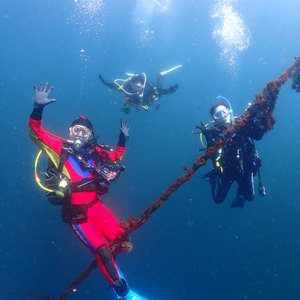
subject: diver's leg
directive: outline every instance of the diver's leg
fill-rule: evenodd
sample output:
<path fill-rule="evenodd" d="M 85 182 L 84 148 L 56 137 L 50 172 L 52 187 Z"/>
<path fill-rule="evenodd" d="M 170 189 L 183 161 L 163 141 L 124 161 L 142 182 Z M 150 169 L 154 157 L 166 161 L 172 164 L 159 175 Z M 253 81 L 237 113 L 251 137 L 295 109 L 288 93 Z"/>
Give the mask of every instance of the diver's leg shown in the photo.
<path fill-rule="evenodd" d="M 93 220 L 95 225 L 99 231 L 109 243 L 124 233 L 123 229 L 122 228 L 119 223 L 106 207 L 101 203 L 100 202 L 93 206 L 93 207 L 89 209 L 91 210 L 97 209 L 97 216 L 98 217 Z"/>
<path fill-rule="evenodd" d="M 120 277 L 120 275 L 116 266 L 114 258 L 108 245 L 106 244 L 100 246 L 97 250 L 99 255 L 97 258 L 98 265 L 104 275 L 111 280 L 108 280 L 112 285 L 114 289 L 118 296 L 123 297 L 127 295 L 130 290 L 127 283 L 125 279 Z M 99 202 L 95 208 L 97 211 L 97 217 L 94 222 L 96 226 L 101 233 L 107 241 L 111 242 L 124 233 L 123 229 L 121 227 L 118 222 L 105 206 Z M 122 244 L 120 249 L 124 250 Z M 128 242 L 131 246 L 132 250 L 132 245 Z M 125 241 L 121 244 L 126 243 Z"/>
<path fill-rule="evenodd" d="M 110 284 L 114 284 L 116 280 L 120 278 L 110 249 L 107 242 L 107 239 L 101 231 L 98 223 L 95 221 L 104 217 L 102 211 L 102 204 L 99 202 L 89 208 L 87 215 L 89 217 L 87 222 L 77 225 L 71 225 L 72 230 L 77 236 L 89 249 L 96 258 L 100 270 L 103 275 Z M 109 220 L 105 219 L 102 224 L 102 226 L 111 227 L 114 235 L 113 236 L 119 235 L 123 233 L 122 229 L 117 222 L 113 223 Z"/>
<path fill-rule="evenodd" d="M 112 284 L 113 284 L 120 278 L 113 258 L 112 254 L 108 245 L 104 244 L 100 246 L 97 249 L 98 256 L 96 257 L 99 268 L 106 279 Z"/>
<path fill-rule="evenodd" d="M 253 200 L 255 195 L 254 188 L 254 176 L 253 172 L 248 173 L 242 174 L 244 175 L 240 177 L 239 182 L 237 179 L 238 185 L 239 183 L 238 195 L 242 195 L 244 196 L 246 200 L 251 201 Z"/>
<path fill-rule="evenodd" d="M 121 297 L 126 296 L 130 291 L 125 280 L 121 278 L 117 268 L 110 248 L 106 240 L 112 240 L 122 234 L 123 230 L 115 219 L 103 205 L 99 202 L 93 206 L 88 211 L 88 222 L 77 225 L 71 225 L 71 227 L 80 240 L 88 247 L 96 258 L 99 269 L 108 282 L 112 285 L 116 292 Z M 100 227 L 104 228 L 103 233 Z M 98 220 L 102 220 L 101 222 L 97 222 Z"/>
<path fill-rule="evenodd" d="M 108 246 L 105 245 L 98 248 L 99 256 L 98 263 L 99 267 L 103 269 L 104 264 L 105 269 L 109 275 L 114 281 L 112 284 L 112 286 L 118 296 L 122 299 L 127 300 L 142 299 L 147 300 L 140 296 L 130 289 L 122 272 L 116 267 L 114 259 Z M 97 217 L 94 221 L 98 229 L 107 241 L 110 242 L 114 240 L 118 237 L 124 232 L 118 222 L 115 218 L 105 206 L 99 202 L 96 205 L 97 213 Z M 121 243 L 121 251 L 131 251 L 132 246 L 130 242 L 125 241 Z M 115 271 L 116 269 L 118 278 L 115 280 L 116 275 Z M 130 246 L 125 250 L 124 248 L 124 244 L 125 247 Z M 93 209 L 94 207 L 90 208 Z"/>
<path fill-rule="evenodd" d="M 213 200 L 217 203 L 222 203 L 225 199 L 231 186 L 233 182 L 233 180 L 229 174 L 228 173 L 216 174 L 214 171 L 209 177 L 212 192 Z"/>
<path fill-rule="evenodd" d="M 101 271 L 108 280 L 114 289 L 118 296 L 122 297 L 126 296 L 129 292 L 130 290 L 127 283 L 125 279 L 121 278 L 116 266 L 110 250 L 107 244 L 101 246 L 96 250 L 100 254 L 96 257 L 98 265 Z"/>
<path fill-rule="evenodd" d="M 105 239 L 91 220 L 88 220 L 88 222 L 77 225 L 70 225 L 73 231 L 79 239 L 92 253 L 96 257 L 99 269 L 108 282 L 112 284 L 119 278 L 116 267 L 113 268 L 114 262 L 111 252 L 109 256 L 107 253 L 107 248 L 110 253 L 109 248 Z M 104 259 L 104 261 L 101 260 Z"/>
<path fill-rule="evenodd" d="M 237 176 L 236 180 L 239 186 L 237 195 L 233 201 L 231 205 L 231 207 L 243 207 L 245 203 L 246 200 L 251 201 L 254 199 L 254 177 L 253 172 L 249 172 L 251 173 L 239 173 L 239 176 Z"/>
<path fill-rule="evenodd" d="M 94 222 L 98 229 L 104 237 L 108 242 L 111 242 L 117 238 L 125 232 L 123 230 L 119 223 L 108 209 L 101 203 L 96 203 L 99 207 L 98 217 Z M 132 248 L 132 244 L 129 242 L 125 240 L 125 241 L 121 242 L 120 249 L 120 251 L 129 252 L 131 252 Z"/>

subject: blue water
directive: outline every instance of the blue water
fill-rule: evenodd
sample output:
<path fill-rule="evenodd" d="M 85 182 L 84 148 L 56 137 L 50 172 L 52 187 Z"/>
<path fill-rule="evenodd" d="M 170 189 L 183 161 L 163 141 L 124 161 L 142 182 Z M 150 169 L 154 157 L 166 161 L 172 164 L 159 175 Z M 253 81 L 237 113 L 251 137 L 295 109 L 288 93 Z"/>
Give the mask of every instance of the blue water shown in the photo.
<path fill-rule="evenodd" d="M 124 115 L 120 109 L 124 101 L 124 96 L 104 87 L 98 79 L 99 72 L 108 80 L 125 77 L 125 72 L 145 72 L 154 81 L 156 73 L 180 64 L 184 67 L 165 76 L 165 86 L 176 83 L 181 87 L 175 94 L 163 97 L 160 109 L 132 113 L 126 117 L 131 126 L 127 151 L 124 161 L 126 171 L 103 198 L 105 204 L 120 220 L 139 213 L 159 197 L 177 177 L 183 175 L 182 165 L 192 166 L 201 145 L 197 136 L 190 134 L 193 127 L 201 121 L 209 121 L 209 109 L 214 103 L 216 95 L 223 95 L 231 100 L 235 114 L 239 114 L 269 80 L 275 79 L 300 56 L 298 0 L 252 1 L 191 1 L 186 0 L 92 1 L 51 0 L 37 1 L 0 0 L 0 89 L 1 145 L 0 228 L 1 238 L 0 290 L 15 290 L 57 296 L 87 267 L 92 257 L 60 220 L 59 209 L 50 205 L 34 181 L 33 166 L 36 148 L 27 135 L 27 122 L 32 109 L 33 85 L 46 80 L 55 86 L 52 96 L 58 101 L 46 107 L 43 117 L 45 129 L 64 137 L 71 122 L 79 115 L 83 114 L 93 121 L 100 141 L 112 146 L 116 144 L 119 132 L 119 121 Z M 130 255 L 123 254 L 118 257 L 117 263 L 134 289 L 151 300 L 219 299 L 260 300 L 300 299 L 299 271 L 300 229 L 299 140 L 299 95 L 292 91 L 289 80 L 281 91 L 275 113 L 276 126 L 256 145 L 264 164 L 261 170 L 267 193 L 265 198 L 257 197 L 242 209 L 229 209 L 236 185 L 222 205 L 213 204 L 208 183 L 196 177 L 185 184 L 131 238 L 135 248 Z M 69 299 L 113 299 L 113 294 L 97 269 Z M 20 296 L 0 295 L 0 299 L 24 299 Z M 202 175 L 211 168 L 209 164 L 197 173 Z"/>

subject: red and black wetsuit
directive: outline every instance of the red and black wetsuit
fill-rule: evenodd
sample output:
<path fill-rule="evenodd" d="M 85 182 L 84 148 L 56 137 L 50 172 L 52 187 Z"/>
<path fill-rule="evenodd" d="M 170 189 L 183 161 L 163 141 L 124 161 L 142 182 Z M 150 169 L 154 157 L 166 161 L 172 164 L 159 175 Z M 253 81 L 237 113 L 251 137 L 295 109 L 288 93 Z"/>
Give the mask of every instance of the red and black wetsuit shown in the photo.
<path fill-rule="evenodd" d="M 108 211 L 102 203 L 99 201 L 89 208 L 87 213 L 88 221 L 78 225 L 70 224 L 73 231 L 77 236 L 90 250 L 97 260 L 99 268 L 106 279 L 112 284 L 115 282 L 116 278 L 113 279 L 107 269 L 97 252 L 100 246 L 106 245 L 110 242 L 118 237 L 123 231 L 119 224 L 112 214 Z M 29 134 L 33 141 L 49 156 L 56 166 L 62 152 L 62 142 L 49 136 L 42 128 L 42 107 L 35 107 L 30 117 L 29 124 Z M 95 174 L 87 170 L 83 170 L 75 158 L 70 154 L 64 164 L 63 173 L 69 178 L 71 182 L 78 182 L 85 178 L 94 178 Z M 120 160 L 125 153 L 125 139 L 121 134 L 118 144 L 113 151 L 104 150 L 96 145 L 96 152 L 105 160 L 115 161 Z M 98 197 L 98 190 L 91 190 L 93 191 L 73 192 L 70 201 L 73 204 L 78 204 L 89 203 Z M 96 161 L 90 156 L 87 161 L 94 166 Z M 111 253 L 109 253 L 114 268 L 116 269 Z"/>

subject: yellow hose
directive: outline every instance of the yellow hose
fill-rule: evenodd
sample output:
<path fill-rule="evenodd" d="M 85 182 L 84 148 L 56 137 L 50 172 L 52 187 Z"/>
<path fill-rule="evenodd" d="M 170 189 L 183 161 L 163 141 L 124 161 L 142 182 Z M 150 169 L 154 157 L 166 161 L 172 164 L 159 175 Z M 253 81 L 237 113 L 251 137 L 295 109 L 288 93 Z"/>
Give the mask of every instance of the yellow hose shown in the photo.
<path fill-rule="evenodd" d="M 35 179 L 38 185 L 44 190 L 48 192 L 53 192 L 55 191 L 47 188 L 43 185 L 42 184 L 40 178 L 38 176 L 37 167 L 39 159 L 43 151 L 41 149 L 37 155 L 35 162 L 34 168 L 35 174 L 34 172 L 35 178 Z"/>
<path fill-rule="evenodd" d="M 201 131 L 199 137 L 200 135 L 200 141 L 203 147 L 206 149 L 208 147 L 204 144 L 203 139 L 203 135 Z M 206 123 L 204 126 L 205 128 L 211 123 L 209 122 L 210 123 Z"/>

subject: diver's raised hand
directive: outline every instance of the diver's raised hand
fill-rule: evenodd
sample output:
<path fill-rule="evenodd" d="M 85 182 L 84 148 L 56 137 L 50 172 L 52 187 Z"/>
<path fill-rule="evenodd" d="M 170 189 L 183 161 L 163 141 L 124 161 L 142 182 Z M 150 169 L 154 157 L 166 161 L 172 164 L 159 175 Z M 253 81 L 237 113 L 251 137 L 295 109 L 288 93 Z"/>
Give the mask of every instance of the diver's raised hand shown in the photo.
<path fill-rule="evenodd" d="M 176 92 L 176 91 L 179 87 L 179 85 L 177 84 L 173 85 L 169 85 L 171 86 L 167 89 L 161 89 L 160 92 L 161 95 L 166 95 L 171 94 L 175 92 Z"/>
<path fill-rule="evenodd" d="M 120 130 L 124 135 L 127 139 L 129 137 L 129 133 L 130 125 L 129 127 L 128 123 L 126 119 L 121 119 L 121 125 Z"/>
<path fill-rule="evenodd" d="M 104 85 L 106 82 L 102 76 L 103 75 L 99 74 L 98 77 L 101 81 Z"/>
<path fill-rule="evenodd" d="M 46 81 L 45 86 L 43 82 L 42 81 L 39 88 L 39 90 L 35 84 L 34 87 L 34 93 L 35 91 L 34 99 L 34 104 L 42 107 L 46 106 L 46 105 L 56 101 L 56 99 L 49 99 L 49 97 L 54 87 L 52 86 L 51 85 L 48 89 L 48 82 L 47 82 Z"/>
<path fill-rule="evenodd" d="M 170 93 L 174 93 L 179 87 L 179 85 L 177 84 L 173 85 L 172 84 L 169 88 Z"/>

